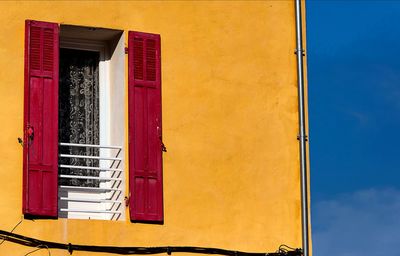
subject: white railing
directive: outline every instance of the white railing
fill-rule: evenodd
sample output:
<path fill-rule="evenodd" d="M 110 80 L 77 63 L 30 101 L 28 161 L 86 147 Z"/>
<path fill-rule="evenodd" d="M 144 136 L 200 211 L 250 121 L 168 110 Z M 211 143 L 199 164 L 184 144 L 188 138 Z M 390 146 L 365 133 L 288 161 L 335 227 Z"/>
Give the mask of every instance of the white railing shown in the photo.
<path fill-rule="evenodd" d="M 59 216 L 68 218 L 89 219 L 105 219 L 116 220 L 120 219 L 124 211 L 124 173 L 122 167 L 122 147 L 118 146 L 110 146 L 85 144 L 65 143 L 59 143 L 60 148 L 70 147 L 71 148 L 94 148 L 98 149 L 98 155 L 59 154 L 59 168 L 74 170 L 81 170 L 81 174 L 77 175 L 72 173 L 68 174 L 59 174 L 59 178 L 67 179 L 88 180 L 98 181 L 98 186 L 93 187 L 83 186 L 59 185 Z M 62 164 L 63 159 L 87 159 L 96 160 L 96 166 Z M 94 169 L 100 176 L 83 175 L 84 173 Z"/>

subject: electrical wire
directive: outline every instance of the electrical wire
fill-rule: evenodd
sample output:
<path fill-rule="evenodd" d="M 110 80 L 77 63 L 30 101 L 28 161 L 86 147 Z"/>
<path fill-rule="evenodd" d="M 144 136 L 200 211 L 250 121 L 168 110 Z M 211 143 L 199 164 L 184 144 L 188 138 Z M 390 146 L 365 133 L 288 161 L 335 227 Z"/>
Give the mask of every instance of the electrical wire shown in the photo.
<path fill-rule="evenodd" d="M 106 246 L 81 245 L 65 244 L 41 240 L 1 230 L 0 231 L 0 238 L 7 238 L 8 241 L 31 247 L 45 247 L 48 249 L 57 249 L 66 250 L 71 254 L 75 251 L 98 252 L 119 254 L 126 255 L 138 254 L 142 255 L 147 254 L 155 254 L 166 253 L 170 255 L 177 252 L 205 254 L 216 254 L 228 256 L 302 256 L 302 252 L 301 249 L 290 250 L 286 250 L 279 252 L 268 253 L 252 252 L 246 252 L 222 249 L 218 248 L 197 247 L 185 246 L 173 246 L 151 247 L 128 247 Z"/>
<path fill-rule="evenodd" d="M 22 223 L 23 219 L 22 215 L 21 217 L 21 220 L 14 226 L 10 232 L 10 233 L 14 233 L 12 232 Z M 3 237 L 1 242 L 0 243 L 1 246 L 7 239 L 7 235 L 6 237 Z"/>
<path fill-rule="evenodd" d="M 48 247 L 46 246 L 38 246 L 38 248 L 29 252 L 24 255 L 25 256 L 26 256 L 35 252 L 43 249 L 47 249 L 48 253 L 49 256 L 51 256 L 51 253 Z"/>
<path fill-rule="evenodd" d="M 280 253 L 287 253 L 291 251 L 297 250 L 297 249 L 284 244 L 283 244 L 281 245 L 280 245 L 277 252 Z"/>

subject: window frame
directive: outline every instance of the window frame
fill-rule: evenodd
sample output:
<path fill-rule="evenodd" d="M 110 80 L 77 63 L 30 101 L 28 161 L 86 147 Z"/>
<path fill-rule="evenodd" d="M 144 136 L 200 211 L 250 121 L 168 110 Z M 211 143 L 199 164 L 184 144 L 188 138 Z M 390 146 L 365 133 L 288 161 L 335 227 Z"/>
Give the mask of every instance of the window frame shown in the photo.
<path fill-rule="evenodd" d="M 60 36 L 60 40 L 59 49 L 69 49 L 89 51 L 99 53 L 99 108 L 99 145 L 111 145 L 111 96 L 111 87 L 115 85 L 110 80 L 110 72 L 112 65 L 107 59 L 111 58 L 112 54 L 110 54 L 107 42 L 103 40 L 94 40 L 78 38 L 72 38 Z M 123 179 L 118 187 L 121 187 L 121 194 L 116 196 L 119 202 L 116 207 L 115 204 L 111 204 L 111 208 L 117 208 L 120 212 L 119 214 L 99 213 L 90 213 L 90 211 L 85 213 L 75 212 L 67 212 L 66 214 L 68 219 L 93 219 L 93 218 L 106 220 L 107 219 L 125 221 L 125 205 L 122 201 L 125 195 L 125 173 L 122 173 L 119 177 Z M 74 203 L 68 203 L 68 205 L 73 204 L 72 208 L 83 209 L 88 208 L 84 206 L 91 203 L 83 201 L 79 204 L 76 200 Z M 99 149 L 100 156 L 112 157 L 115 150 L 105 149 Z M 122 160 L 117 165 L 124 167 L 125 155 L 124 157 L 125 148 L 122 142 L 122 152 L 118 155 Z M 106 177 L 110 176 L 110 171 L 100 173 L 100 177 Z M 100 162 L 99 167 L 108 168 L 107 163 Z M 124 96 L 114 100 L 125 102 Z M 117 123 L 116 126 L 124 126 L 124 123 Z M 75 190 L 72 189 L 67 192 L 71 193 Z M 93 196 L 100 196 L 101 193 L 99 193 Z M 116 54 L 125 54 L 123 53 L 113 52 Z M 103 193 L 106 198 L 108 193 Z M 59 217 L 61 207 L 59 205 Z M 84 191 L 81 196 L 85 196 Z M 123 37 L 123 32 L 120 36 Z"/>
<path fill-rule="evenodd" d="M 165 148 L 162 141 L 161 94 L 161 58 L 160 35 L 141 32 L 129 31 L 127 38 L 128 44 L 128 62 L 128 80 L 123 83 L 129 87 L 124 91 L 128 93 L 128 119 L 124 123 L 128 122 L 128 136 L 124 142 L 129 144 L 128 153 L 130 166 L 129 175 L 129 205 L 131 221 L 163 224 L 164 218 L 163 206 L 162 157 L 162 152 Z M 45 99 L 35 102 L 30 90 L 43 89 L 43 79 L 37 84 L 32 84 L 32 63 L 39 63 L 41 69 L 47 65 L 46 56 L 53 56 L 54 60 L 50 63 L 53 67 L 52 80 L 51 84 L 46 86 L 56 91 L 55 99 L 46 98 L 57 105 L 56 110 L 57 115 L 53 123 L 57 128 L 50 139 L 56 145 L 53 151 L 47 148 L 43 151 L 39 151 L 39 157 L 43 158 L 43 152 L 48 155 L 52 155 L 53 163 L 52 180 L 57 180 L 56 188 L 58 188 L 58 75 L 60 24 L 47 22 L 27 20 L 25 24 L 25 75 L 24 138 L 23 173 L 23 212 L 26 216 L 36 218 L 58 218 L 57 198 L 58 189 L 54 189 L 54 182 L 46 183 L 40 175 L 40 181 L 32 176 L 34 172 L 43 173 L 47 167 L 33 166 L 31 162 L 31 145 L 36 143 L 31 135 L 30 123 L 32 118 L 30 110 L 46 112 L 41 105 Z M 150 64 L 157 68 L 153 71 L 157 81 L 147 81 L 145 77 L 140 81 L 132 75 L 134 70 L 140 69 L 146 74 Z M 156 169 L 152 170 L 145 167 L 144 171 L 146 175 L 138 174 L 137 164 L 141 161 L 150 161 L 157 164 Z M 143 47 L 139 49 L 133 43 L 134 38 L 138 38 L 144 41 Z M 40 50 L 35 53 L 31 49 L 31 43 L 40 42 Z M 131 140 L 138 131 L 147 136 L 142 139 Z M 54 37 L 50 40 L 43 37 L 43 33 L 47 33 L 50 28 Z M 40 29 L 40 37 L 32 37 L 33 28 Z M 44 186 L 53 186 L 50 195 L 43 190 Z M 145 102 L 142 110 L 135 107 L 141 101 Z M 48 130 L 38 126 L 39 135 Z M 144 151 L 138 155 L 134 154 L 144 146 Z M 39 52 L 38 58 L 32 60 L 32 56 Z M 134 179 L 142 179 L 143 186 Z M 42 71 L 44 77 L 48 76 L 49 72 Z M 140 89 L 147 93 L 136 93 Z M 46 48 L 46 42 L 53 45 Z M 143 114 L 145 118 L 139 118 Z M 154 96 L 153 101 L 149 98 Z M 147 129 L 141 132 L 140 129 Z M 126 70 L 126 60 L 124 66 Z M 151 174 L 154 171 L 156 175 Z"/>

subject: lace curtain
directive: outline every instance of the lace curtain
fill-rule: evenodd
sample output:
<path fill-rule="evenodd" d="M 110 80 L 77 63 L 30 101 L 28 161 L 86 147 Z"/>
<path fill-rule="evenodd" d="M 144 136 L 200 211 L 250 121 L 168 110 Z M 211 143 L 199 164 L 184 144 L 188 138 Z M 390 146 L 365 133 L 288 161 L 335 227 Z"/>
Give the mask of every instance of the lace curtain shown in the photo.
<path fill-rule="evenodd" d="M 99 58 L 99 53 L 86 51 L 67 49 L 60 49 L 59 100 L 59 141 L 63 142 L 83 144 L 99 144 L 99 72 L 98 68 Z M 84 155 L 99 156 L 98 149 L 83 147 L 60 147 L 60 153 L 76 155 Z M 74 179 L 60 178 L 60 185 L 79 186 L 95 187 L 99 185 L 99 180 Z M 73 158 L 63 158 L 61 164 L 88 166 L 98 167 L 98 160 Z M 99 176 L 99 171 L 95 170 L 75 169 L 70 169 L 60 168 L 60 174 L 65 174 L 83 176 Z"/>

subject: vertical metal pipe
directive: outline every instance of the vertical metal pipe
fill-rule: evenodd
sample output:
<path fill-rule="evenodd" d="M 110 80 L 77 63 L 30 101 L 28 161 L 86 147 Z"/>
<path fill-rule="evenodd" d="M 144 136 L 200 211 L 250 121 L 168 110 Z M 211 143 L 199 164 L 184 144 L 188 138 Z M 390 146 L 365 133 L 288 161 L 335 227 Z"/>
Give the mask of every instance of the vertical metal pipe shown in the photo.
<path fill-rule="evenodd" d="M 304 52 L 303 48 L 302 25 L 302 21 L 301 0 L 295 0 L 296 29 L 296 44 L 297 66 L 298 88 L 298 98 L 299 120 L 299 136 L 298 136 L 300 152 L 300 161 L 301 183 L 301 202 L 302 224 L 302 238 L 303 256 L 309 256 L 309 227 L 308 222 L 309 218 L 308 205 L 308 188 L 307 165 L 307 153 L 306 149 L 307 143 L 306 127 L 305 122 L 304 81 L 303 56 Z"/>

